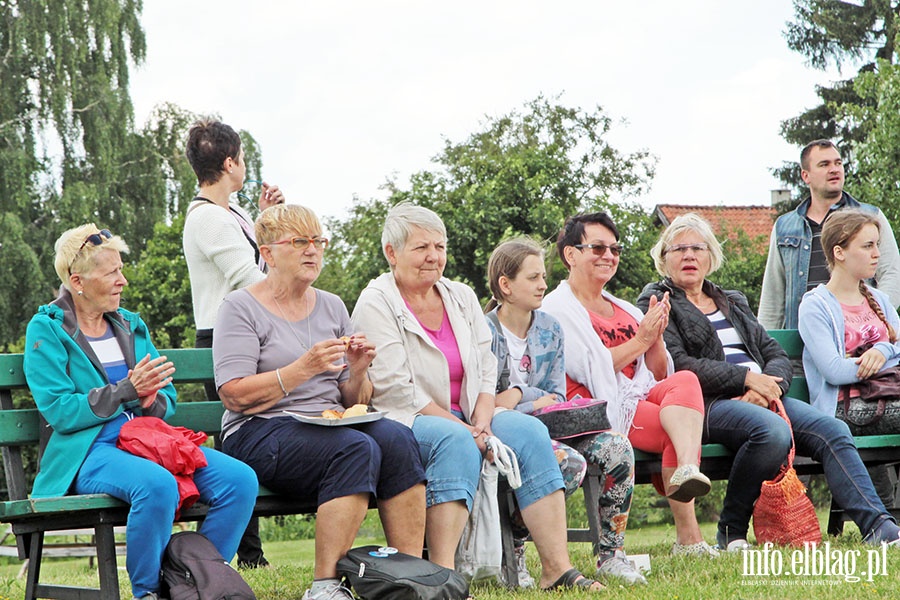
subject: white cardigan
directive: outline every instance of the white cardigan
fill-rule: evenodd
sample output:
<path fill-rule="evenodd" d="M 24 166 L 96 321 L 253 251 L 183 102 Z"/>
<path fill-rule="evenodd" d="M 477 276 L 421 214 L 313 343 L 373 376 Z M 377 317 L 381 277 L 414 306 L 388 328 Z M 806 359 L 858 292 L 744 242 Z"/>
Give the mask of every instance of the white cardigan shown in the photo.
<path fill-rule="evenodd" d="M 387 412 L 388 417 L 411 426 L 415 417 L 430 401 L 450 411 L 450 381 L 446 358 L 423 329 L 402 298 L 391 273 L 385 273 L 370 282 L 360 295 L 351 318 L 354 330 L 363 333 L 375 344 L 377 355 L 369 369 L 369 376 L 374 386 L 372 404 L 377 410 Z M 435 286 L 441 296 L 457 341 L 464 370 L 460 401 L 465 416 L 470 419 L 479 393 L 495 394 L 497 371 L 496 358 L 491 351 L 492 338 L 475 294 L 467 285 L 442 278 Z"/>
<path fill-rule="evenodd" d="M 652 372 L 646 366 L 644 356 L 640 356 L 637 361 L 634 377 L 630 379 L 620 372 L 616 373 L 613 369 L 612 355 L 594 330 L 588 312 L 572 292 L 568 282 L 564 280 L 544 299 L 542 310 L 556 317 L 564 331 L 566 373 L 574 380 L 585 385 L 594 398 L 608 400 L 607 411 L 613 430 L 628 436 L 638 402 L 643 401 L 656 382 Z M 603 297 L 623 309 L 640 323 L 644 314 L 636 307 L 603 291 Z M 673 361 L 667 351 L 667 376 L 674 372 Z"/>
<path fill-rule="evenodd" d="M 186 218 L 183 235 L 183 249 L 189 272 L 195 324 L 197 329 L 213 329 L 218 310 L 226 295 L 231 292 L 263 279 L 265 275 L 260 269 L 255 259 L 255 254 L 239 224 L 229 210 L 205 201 L 195 201 L 190 204 Z M 230 205 L 252 224 L 253 220 L 244 210 L 235 205 Z"/>

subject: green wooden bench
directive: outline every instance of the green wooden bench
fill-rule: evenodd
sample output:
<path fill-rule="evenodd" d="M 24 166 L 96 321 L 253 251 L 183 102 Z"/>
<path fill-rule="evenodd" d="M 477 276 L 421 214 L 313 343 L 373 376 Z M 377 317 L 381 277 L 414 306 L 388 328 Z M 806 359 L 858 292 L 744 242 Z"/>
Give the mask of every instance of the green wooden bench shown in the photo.
<path fill-rule="evenodd" d="M 75 495 L 56 498 L 28 499 L 30 484 L 26 479 L 22 448 L 40 445 L 41 418 L 36 408 L 15 409 L 13 405 L 12 391 L 26 389 L 21 354 L 0 355 L 0 443 L 9 501 L 0 503 L 0 522 L 9 523 L 16 537 L 19 559 L 28 560 L 25 599 L 56 598 L 64 600 L 120 600 L 114 527 L 125 525 L 128 505 L 107 495 Z M 44 555 L 44 537 L 47 532 L 89 528 L 94 532 L 100 588 L 90 588 L 40 583 L 41 560 Z M 220 432 L 223 407 L 221 402 L 180 403 L 170 423 L 215 435 Z M 212 357 L 209 349 L 162 350 L 176 366 L 175 383 L 202 382 L 212 379 Z M 261 487 L 254 514 L 261 516 L 316 513 L 316 505 L 281 497 Z M 182 513 L 180 519 L 184 521 L 201 520 L 206 514 L 206 506 L 198 504 Z"/>
<path fill-rule="evenodd" d="M 893 435 L 859 436 L 854 438 L 862 460 L 868 466 L 900 462 L 900 434 Z M 589 541 L 595 544 L 599 538 L 599 526 L 596 515 L 597 498 L 600 492 L 597 466 L 590 465 L 583 487 L 585 502 L 588 508 L 589 530 L 569 530 L 569 541 Z M 714 480 L 727 480 L 731 470 L 733 455 L 725 446 L 718 444 L 704 444 L 702 448 L 701 471 Z M 651 476 L 661 471 L 660 456 L 635 450 L 635 484 L 651 483 Z M 797 330 L 771 330 L 770 335 L 779 342 L 792 359 L 801 359 L 804 344 Z M 843 510 L 836 504 L 832 502 L 827 528 L 828 534 L 837 535 L 842 534 L 845 517 Z M 822 464 L 805 457 L 796 457 L 794 466 L 798 474 L 822 474 Z M 805 377 L 795 375 L 788 393 L 791 397 L 809 402 L 809 394 Z M 900 508 L 890 510 L 895 517 L 900 517 Z"/>

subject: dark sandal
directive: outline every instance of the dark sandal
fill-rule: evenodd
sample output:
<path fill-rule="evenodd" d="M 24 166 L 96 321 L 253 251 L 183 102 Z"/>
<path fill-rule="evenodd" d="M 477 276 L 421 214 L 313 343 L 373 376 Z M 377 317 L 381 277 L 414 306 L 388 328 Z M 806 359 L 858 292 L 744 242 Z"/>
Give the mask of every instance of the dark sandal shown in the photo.
<path fill-rule="evenodd" d="M 597 591 L 603 590 L 606 587 L 594 580 L 586 577 L 576 568 L 572 568 L 567 571 L 549 587 L 543 589 L 543 591 L 551 591 L 567 589 L 582 589 L 591 592 L 590 588 L 595 584 L 599 584 L 601 587 Z"/>

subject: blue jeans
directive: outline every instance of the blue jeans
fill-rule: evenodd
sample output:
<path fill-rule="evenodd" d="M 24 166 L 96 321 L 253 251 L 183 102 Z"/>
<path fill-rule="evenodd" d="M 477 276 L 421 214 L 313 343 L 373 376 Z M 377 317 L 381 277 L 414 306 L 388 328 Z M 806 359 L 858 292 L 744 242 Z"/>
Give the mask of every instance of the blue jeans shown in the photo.
<path fill-rule="evenodd" d="M 718 528 L 719 543 L 746 537 L 753 506 L 759 495 L 762 482 L 775 476 L 786 459 L 791 443 L 789 427 L 783 419 L 770 410 L 738 400 L 722 399 L 710 404 L 707 410 L 707 436 L 709 441 L 722 444 L 735 453 Z M 782 400 L 793 428 L 797 455 L 808 456 L 820 462 L 833 497 L 858 526 L 863 536 L 896 534 L 894 521 L 881 502 L 862 462 L 846 424 L 815 409 L 805 402 L 787 397 Z"/>
<path fill-rule="evenodd" d="M 426 470 L 426 501 L 428 507 L 445 502 L 464 500 L 470 511 L 481 473 L 482 456 L 469 430 L 461 424 L 437 416 L 417 415 L 411 429 L 419 444 L 421 457 Z M 514 491 L 520 508 L 526 508 L 536 501 L 557 490 L 564 489 L 563 480 L 546 427 L 534 417 L 515 411 L 507 410 L 496 414 L 490 425 L 494 435 L 511 448 L 519 464 L 522 486 Z"/>
<path fill-rule="evenodd" d="M 130 504 L 126 533 L 126 567 L 131 581 L 133 594 L 137 599 L 151 592 L 158 592 L 160 587 L 159 575 L 162 556 L 171 535 L 174 516 L 179 503 L 178 487 L 174 476 L 158 464 L 117 448 L 115 444 L 121 427 L 127 419 L 123 416 L 106 424 L 93 444 L 75 479 L 75 491 L 79 494 L 106 493 Z M 232 560 L 252 512 L 258 491 L 257 477 L 249 466 L 224 454 L 208 448 L 201 448 L 208 462 L 208 466 L 195 471 L 193 478 L 200 493 L 200 501 L 209 506 L 209 512 L 199 529 L 213 544 L 226 560 Z"/>

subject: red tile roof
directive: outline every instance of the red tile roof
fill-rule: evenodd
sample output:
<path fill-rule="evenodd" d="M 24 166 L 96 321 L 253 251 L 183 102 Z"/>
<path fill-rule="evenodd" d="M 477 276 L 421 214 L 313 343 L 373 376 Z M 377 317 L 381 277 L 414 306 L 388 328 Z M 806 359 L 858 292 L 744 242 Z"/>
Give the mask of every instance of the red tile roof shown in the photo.
<path fill-rule="evenodd" d="M 730 232 L 729 237 L 733 237 L 735 231 L 744 230 L 750 238 L 763 237 L 767 245 L 777 213 L 776 209 L 770 206 L 713 206 L 661 204 L 656 206 L 653 213 L 654 219 L 662 225 L 666 226 L 679 215 L 691 212 L 695 213 L 709 221 L 718 236 L 725 230 Z"/>

